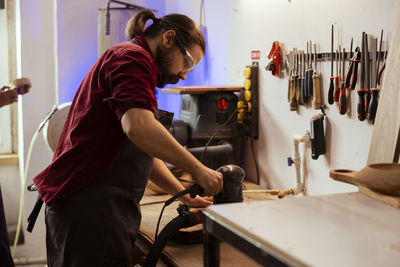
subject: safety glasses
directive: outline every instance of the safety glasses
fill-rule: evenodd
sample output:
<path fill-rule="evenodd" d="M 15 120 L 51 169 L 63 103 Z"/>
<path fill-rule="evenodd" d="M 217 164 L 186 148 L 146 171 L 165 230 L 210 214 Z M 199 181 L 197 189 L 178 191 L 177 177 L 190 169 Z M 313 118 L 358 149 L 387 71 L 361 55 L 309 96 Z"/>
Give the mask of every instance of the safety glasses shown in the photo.
<path fill-rule="evenodd" d="M 193 58 L 189 52 L 185 49 L 180 39 L 176 36 L 177 45 L 184 57 L 184 72 L 188 73 L 189 72 L 193 70 L 195 66 L 195 63 Z"/>

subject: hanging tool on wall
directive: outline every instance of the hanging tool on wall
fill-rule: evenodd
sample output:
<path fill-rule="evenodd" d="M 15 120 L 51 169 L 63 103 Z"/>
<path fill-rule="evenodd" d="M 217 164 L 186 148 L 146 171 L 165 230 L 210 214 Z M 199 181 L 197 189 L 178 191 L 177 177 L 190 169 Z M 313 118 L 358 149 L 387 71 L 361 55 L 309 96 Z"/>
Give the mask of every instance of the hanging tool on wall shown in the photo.
<path fill-rule="evenodd" d="M 268 60 L 265 68 L 267 71 L 271 71 L 274 76 L 279 77 L 280 67 L 279 69 L 280 61 L 280 46 L 278 41 L 274 41 L 271 49 L 268 55 Z"/>
<path fill-rule="evenodd" d="M 324 127 L 324 118 L 326 114 L 325 113 L 324 108 L 327 106 L 323 104 L 320 108 L 323 113 L 323 114 L 314 115 L 311 119 L 310 121 L 311 143 L 311 147 L 312 159 L 316 160 L 321 155 L 325 154 L 326 150 L 325 142 Z"/>
<path fill-rule="evenodd" d="M 320 74 L 317 73 L 317 46 L 318 45 L 314 44 L 314 56 L 315 68 L 314 73 L 312 77 L 313 83 L 313 105 L 315 110 L 320 109 L 321 105 L 321 99 L 320 80 Z"/>
<path fill-rule="evenodd" d="M 300 66 L 301 64 L 299 63 L 300 59 L 300 52 L 299 50 L 298 52 L 296 48 L 296 68 L 295 85 L 295 97 L 297 104 L 299 104 L 300 92 Z"/>
<path fill-rule="evenodd" d="M 366 65 L 366 71 L 365 69 L 366 75 L 366 79 L 365 104 L 364 111 L 365 109 L 365 117 L 367 118 L 368 107 L 371 99 L 371 71 L 369 55 L 369 37 L 366 33 L 365 35 L 365 41 L 366 55 L 365 59 Z"/>
<path fill-rule="evenodd" d="M 290 68 L 289 72 L 288 87 L 288 92 L 287 95 L 289 104 L 291 101 L 291 96 L 294 86 L 294 53 L 292 50 L 289 54 L 289 58 L 290 64 L 289 63 Z"/>
<path fill-rule="evenodd" d="M 309 44 L 309 52 L 310 52 L 309 56 L 308 65 L 309 65 L 306 73 L 306 85 L 307 83 L 306 90 L 306 97 L 309 98 L 313 95 L 313 81 L 312 77 L 314 72 L 312 68 L 312 42 L 310 39 Z"/>
<path fill-rule="evenodd" d="M 342 115 L 346 114 L 347 105 L 346 101 L 346 93 L 345 74 L 345 56 L 346 58 L 345 48 L 343 48 L 342 57 L 342 77 L 340 87 L 339 104 L 339 111 L 341 115 Z"/>
<path fill-rule="evenodd" d="M 358 64 L 361 58 L 361 52 L 359 47 L 358 46 L 355 50 L 356 54 L 355 56 L 351 58 L 350 63 L 349 69 L 348 73 L 346 77 L 346 86 L 352 90 L 354 90 L 357 82 L 358 72 Z"/>
<path fill-rule="evenodd" d="M 305 59 L 306 59 L 306 63 L 304 69 L 304 75 L 305 79 L 304 84 L 304 94 L 303 92 L 304 100 L 303 98 L 304 103 L 308 103 L 309 98 L 308 93 L 309 90 L 308 87 L 309 74 L 308 71 L 310 59 L 309 52 L 309 43 L 307 40 L 307 47 Z"/>
<path fill-rule="evenodd" d="M 338 50 L 337 49 L 335 54 L 336 62 L 336 73 L 334 87 L 334 102 L 338 102 L 339 100 L 339 96 L 340 92 L 339 87 L 339 71 L 340 59 Z"/>
<path fill-rule="evenodd" d="M 297 109 L 296 93 L 297 79 L 298 79 L 297 72 L 297 50 L 295 47 L 294 52 L 294 70 L 293 81 L 293 85 L 291 93 L 290 110 L 291 111 L 296 111 Z"/>
<path fill-rule="evenodd" d="M 305 103 L 304 99 L 305 97 L 304 93 L 305 87 L 305 55 L 303 49 L 301 52 L 301 56 L 300 65 L 301 63 L 300 72 L 300 78 L 299 76 L 300 81 L 300 83 L 299 81 L 300 86 L 299 95 L 300 93 L 299 100 L 299 104 L 303 105 Z"/>
<path fill-rule="evenodd" d="M 335 102 L 339 102 L 340 98 L 341 87 L 342 77 L 342 60 L 343 60 L 341 52 L 341 45 L 339 45 L 339 48 L 337 53 L 338 57 L 338 63 L 339 69 L 338 74 L 337 89 L 335 91 Z"/>
<path fill-rule="evenodd" d="M 379 68 L 379 64 L 381 57 L 382 46 L 383 30 L 381 32 L 381 36 L 377 63 L 373 61 L 376 59 L 376 49 L 377 43 L 376 45 L 376 40 L 375 38 L 373 53 L 374 53 L 375 50 L 375 57 L 373 54 L 372 70 L 373 71 L 372 76 L 373 87 L 371 91 L 372 91 L 372 98 L 368 108 L 368 120 L 373 123 L 374 123 L 375 118 L 378 104 L 379 91 L 381 90 L 378 88 L 378 79 L 379 75 L 378 74 Z"/>
<path fill-rule="evenodd" d="M 357 107 L 358 117 L 360 121 L 364 121 L 366 119 L 365 112 L 365 96 L 366 88 L 365 90 L 366 82 L 366 76 L 367 74 L 365 73 L 366 67 L 365 65 L 366 63 L 365 57 L 369 57 L 368 56 L 366 52 L 365 40 L 365 32 L 363 32 L 362 35 L 362 42 L 361 59 L 361 63 L 360 84 L 360 89 L 358 89 L 359 101 Z"/>
<path fill-rule="evenodd" d="M 328 94 L 328 102 L 331 106 L 334 102 L 334 81 L 333 70 L 334 52 L 333 53 L 334 47 L 334 25 L 332 25 L 331 40 L 331 72 L 329 89 Z"/>

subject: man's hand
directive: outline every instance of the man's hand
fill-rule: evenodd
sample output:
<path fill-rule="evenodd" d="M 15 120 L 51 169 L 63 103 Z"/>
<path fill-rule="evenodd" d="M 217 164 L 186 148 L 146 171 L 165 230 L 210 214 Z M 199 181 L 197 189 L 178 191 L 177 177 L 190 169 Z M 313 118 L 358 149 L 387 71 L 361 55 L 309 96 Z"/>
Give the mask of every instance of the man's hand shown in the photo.
<path fill-rule="evenodd" d="M 0 91 L 0 107 L 16 102 L 18 100 L 18 96 L 15 90 L 6 90 L 10 88 L 11 87 L 5 86 L 3 86 Z"/>
<path fill-rule="evenodd" d="M 203 197 L 197 196 L 194 198 L 192 198 L 188 195 L 184 195 L 180 200 L 185 204 L 190 207 L 195 208 L 203 208 L 213 204 L 213 198 L 211 197 Z"/>
<path fill-rule="evenodd" d="M 204 189 L 204 191 L 203 195 L 208 196 L 213 196 L 217 194 L 222 190 L 223 186 L 223 177 L 222 173 L 213 170 L 203 165 L 201 165 L 199 170 L 192 171 L 191 173 L 192 177 L 196 182 L 198 185 Z"/>

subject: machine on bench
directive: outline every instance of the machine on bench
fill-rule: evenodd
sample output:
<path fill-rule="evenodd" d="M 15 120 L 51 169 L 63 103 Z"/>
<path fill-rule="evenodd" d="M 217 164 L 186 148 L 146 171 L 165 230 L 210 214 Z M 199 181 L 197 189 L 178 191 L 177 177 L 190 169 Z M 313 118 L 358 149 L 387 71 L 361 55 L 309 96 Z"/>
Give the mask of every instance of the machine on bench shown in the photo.
<path fill-rule="evenodd" d="M 239 164 L 240 158 L 241 137 L 237 126 L 235 114 L 237 110 L 238 97 L 234 92 L 240 92 L 242 87 L 179 87 L 163 90 L 164 93 L 182 94 L 180 115 L 180 119 L 173 120 L 170 130 L 175 139 L 197 158 L 210 168 L 215 169 L 222 165 L 231 164 Z"/>

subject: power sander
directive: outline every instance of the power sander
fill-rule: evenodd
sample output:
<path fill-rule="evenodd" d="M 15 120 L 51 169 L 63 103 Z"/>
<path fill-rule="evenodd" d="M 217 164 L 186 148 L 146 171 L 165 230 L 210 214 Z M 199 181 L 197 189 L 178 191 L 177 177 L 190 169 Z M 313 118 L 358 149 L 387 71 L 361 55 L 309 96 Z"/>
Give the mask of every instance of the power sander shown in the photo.
<path fill-rule="evenodd" d="M 190 227 L 202 223 L 201 211 L 190 212 L 188 207 L 185 205 L 181 205 L 178 209 L 179 215 L 168 223 L 163 229 L 157 237 L 159 223 L 161 219 L 162 213 L 165 207 L 169 205 L 178 198 L 188 193 L 193 198 L 204 193 L 204 189 L 197 184 L 195 184 L 190 187 L 178 193 L 166 201 L 160 215 L 157 226 L 155 241 L 147 256 L 143 266 L 156 266 L 158 260 L 164 247 L 180 229 Z M 223 174 L 223 188 L 221 192 L 214 196 L 214 204 L 241 202 L 243 201 L 243 190 L 242 185 L 245 175 L 244 170 L 238 166 L 234 165 L 225 165 L 215 170 Z"/>

